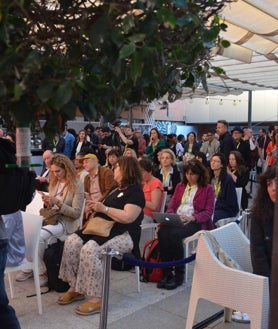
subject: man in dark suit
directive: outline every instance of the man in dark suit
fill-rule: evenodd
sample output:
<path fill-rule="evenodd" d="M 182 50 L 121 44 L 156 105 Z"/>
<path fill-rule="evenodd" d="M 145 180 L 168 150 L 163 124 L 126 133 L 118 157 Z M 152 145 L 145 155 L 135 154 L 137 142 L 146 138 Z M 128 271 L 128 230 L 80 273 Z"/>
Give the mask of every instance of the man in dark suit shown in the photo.
<path fill-rule="evenodd" d="M 225 120 L 218 120 L 217 123 L 216 129 L 219 136 L 219 140 L 220 144 L 219 152 L 224 154 L 225 156 L 226 161 L 228 164 L 229 155 L 231 151 L 236 150 L 234 140 L 228 130 L 229 126 L 228 122 Z"/>

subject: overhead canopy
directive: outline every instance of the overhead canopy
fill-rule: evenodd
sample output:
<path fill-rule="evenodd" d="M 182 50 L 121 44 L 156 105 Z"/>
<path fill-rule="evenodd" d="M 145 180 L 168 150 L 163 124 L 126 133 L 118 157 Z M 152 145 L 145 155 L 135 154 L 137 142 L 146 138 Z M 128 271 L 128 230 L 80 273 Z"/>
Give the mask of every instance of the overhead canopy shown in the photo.
<path fill-rule="evenodd" d="M 221 32 L 220 36 L 231 43 L 230 47 L 222 49 L 218 49 L 218 51 L 211 61 L 212 66 L 220 67 L 226 72 L 219 77 L 212 72 L 212 77 L 208 79 L 209 94 L 237 94 L 245 90 L 278 89 L 278 0 L 239 0 L 235 2 L 227 4 L 220 16 L 228 27 L 226 32 Z M 204 91 L 200 89 L 196 91 L 196 97 L 205 95 Z M 184 96 L 188 96 L 188 91 L 185 90 Z"/>

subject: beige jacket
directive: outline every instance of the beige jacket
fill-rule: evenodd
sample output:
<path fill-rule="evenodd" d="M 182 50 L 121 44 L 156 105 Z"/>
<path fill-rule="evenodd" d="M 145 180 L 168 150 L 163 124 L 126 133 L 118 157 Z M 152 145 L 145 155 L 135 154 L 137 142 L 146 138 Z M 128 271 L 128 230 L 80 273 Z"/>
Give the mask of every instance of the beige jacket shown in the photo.
<path fill-rule="evenodd" d="M 67 191 L 63 196 L 61 202 L 61 207 L 59 212 L 62 214 L 62 221 L 65 225 L 66 230 L 68 235 L 74 232 L 78 229 L 79 223 L 79 217 L 80 217 L 84 200 L 84 186 L 82 182 L 83 181 L 78 180 L 76 189 L 74 193 L 72 193 Z M 54 195 L 55 195 L 58 189 L 58 187 L 59 183 L 58 182 L 54 189 Z"/>

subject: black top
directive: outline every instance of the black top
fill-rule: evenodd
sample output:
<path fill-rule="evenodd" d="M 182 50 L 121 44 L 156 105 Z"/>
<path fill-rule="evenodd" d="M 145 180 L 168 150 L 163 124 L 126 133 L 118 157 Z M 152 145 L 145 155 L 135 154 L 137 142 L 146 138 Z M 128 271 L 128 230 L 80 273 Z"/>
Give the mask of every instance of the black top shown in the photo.
<path fill-rule="evenodd" d="M 172 195 L 174 194 L 175 189 L 177 185 L 181 180 L 181 175 L 177 168 L 176 164 L 175 166 L 171 167 L 173 168 L 173 172 L 171 173 L 170 174 L 169 186 L 164 187 L 164 191 L 167 191 L 167 194 Z M 158 168 L 154 170 L 153 175 L 157 178 L 162 182 L 163 182 L 163 176 L 161 170 L 161 168 Z M 169 190 L 168 187 L 170 186 L 173 188 Z"/>
<path fill-rule="evenodd" d="M 256 219 L 252 218 L 251 222 L 250 241 L 251 256 L 253 269 L 253 273 L 259 275 L 270 277 L 271 275 L 271 261 L 272 255 L 273 233 L 273 215 L 269 218 L 264 218 Z"/>
<path fill-rule="evenodd" d="M 108 195 L 103 202 L 104 205 L 112 208 L 123 209 L 126 204 L 133 204 L 138 206 L 142 209 L 139 215 L 132 223 L 126 224 L 116 222 L 112 228 L 109 237 L 101 237 L 96 235 L 82 234 L 82 231 L 78 231 L 77 234 L 82 238 L 85 243 L 90 240 L 95 240 L 99 245 L 103 244 L 114 237 L 122 234 L 128 231 L 133 241 L 134 245 L 134 250 L 133 250 L 135 257 L 140 257 L 139 244 L 140 237 L 141 233 L 141 229 L 140 225 L 142 221 L 144 216 L 143 211 L 145 204 L 145 200 L 143 191 L 141 186 L 137 185 L 133 185 L 125 189 L 121 189 L 117 188 Z M 95 216 L 99 216 L 103 218 L 113 220 L 108 215 L 101 213 L 96 213 Z"/>
<path fill-rule="evenodd" d="M 228 164 L 229 155 L 231 151 L 236 150 L 235 146 L 235 142 L 233 138 L 232 137 L 229 132 L 224 133 L 226 134 L 220 135 L 219 139 L 220 145 L 219 151 L 225 155 L 225 158 Z"/>

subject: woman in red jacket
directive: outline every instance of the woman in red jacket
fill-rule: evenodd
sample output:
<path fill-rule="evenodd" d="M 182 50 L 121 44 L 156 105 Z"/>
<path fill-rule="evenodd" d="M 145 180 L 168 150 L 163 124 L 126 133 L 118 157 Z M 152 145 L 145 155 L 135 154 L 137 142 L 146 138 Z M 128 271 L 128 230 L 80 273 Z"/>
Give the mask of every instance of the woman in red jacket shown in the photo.
<path fill-rule="evenodd" d="M 208 230 L 213 228 L 212 217 L 214 206 L 215 195 L 212 187 L 209 183 L 209 175 L 207 170 L 200 161 L 194 159 L 187 162 L 184 167 L 184 174 L 183 181 L 177 185 L 174 193 L 167 209 L 167 213 L 177 213 L 184 223 L 182 226 L 174 226 L 161 224 L 158 232 L 158 236 L 162 262 L 184 259 L 183 243 L 183 239 L 194 234 L 198 231 L 204 229 Z M 182 284 L 184 279 L 184 265 L 176 266 L 173 273 L 171 268 L 164 269 L 164 277 L 157 285 L 158 288 L 173 289 Z"/>

